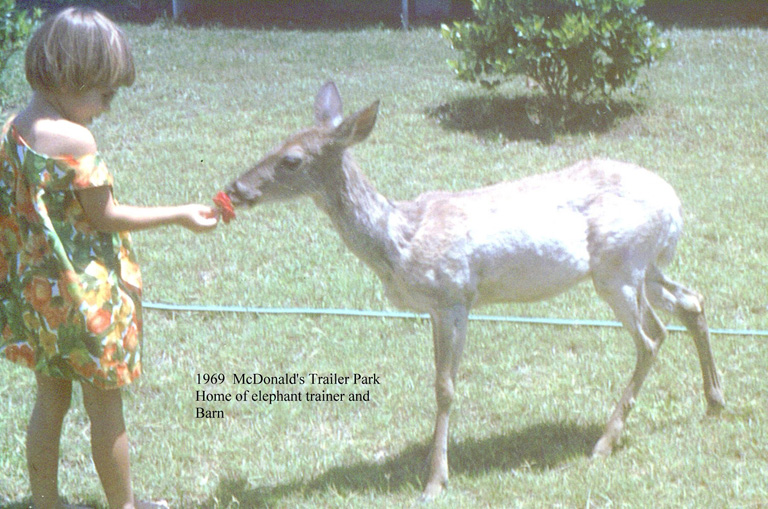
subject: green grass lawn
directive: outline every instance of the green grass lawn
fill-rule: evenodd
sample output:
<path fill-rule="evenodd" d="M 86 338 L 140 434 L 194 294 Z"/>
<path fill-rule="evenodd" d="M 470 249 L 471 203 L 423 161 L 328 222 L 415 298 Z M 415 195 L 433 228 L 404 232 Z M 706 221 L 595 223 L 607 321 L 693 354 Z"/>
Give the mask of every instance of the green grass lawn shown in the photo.
<path fill-rule="evenodd" d="M 349 113 L 381 98 L 380 117 L 371 138 L 353 150 L 362 169 L 385 195 L 402 200 L 431 189 L 461 189 L 561 168 L 581 158 L 599 156 L 631 161 L 657 171 L 677 189 L 685 207 L 686 231 L 668 275 L 704 293 L 711 328 L 768 330 L 766 231 L 768 227 L 767 128 L 768 32 L 760 29 L 667 29 L 675 49 L 659 64 L 645 73 L 637 96 L 619 95 L 614 112 L 575 123 L 567 133 L 548 134 L 528 113 L 537 100 L 522 78 L 493 94 L 454 80 L 445 61 L 452 53 L 435 28 L 401 31 L 378 28 L 332 32 L 173 27 L 127 25 L 140 74 L 133 88 L 120 92 L 110 112 L 91 127 L 115 176 L 117 198 L 128 204 L 210 202 L 214 194 L 289 133 L 311 123 L 313 95 L 326 79 L 336 80 Z M 421 491 L 420 473 L 435 414 L 431 334 L 428 322 L 408 319 L 213 314 L 145 311 L 145 377 L 125 394 L 135 489 L 140 498 L 167 498 L 174 507 L 410 507 Z M 454 405 L 450 448 L 451 485 L 435 507 L 764 507 L 768 502 L 767 337 L 714 335 L 712 348 L 723 379 L 727 408 L 720 418 L 707 418 L 693 342 L 683 333 L 672 333 L 644 387 L 616 452 L 604 462 L 591 462 L 587 456 L 632 370 L 635 346 L 622 329 L 471 322 Z M 201 237 L 175 228 L 135 234 L 148 301 L 190 304 L 391 310 L 375 277 L 345 249 L 327 221 L 307 200 L 238 212 L 238 220 Z M 222 419 L 195 419 L 196 390 L 221 394 L 323 391 L 321 386 L 239 386 L 232 383 L 233 373 L 280 375 L 378 373 L 382 383 L 367 387 L 369 402 L 224 402 L 201 405 L 225 413 Z M 25 427 L 33 402 L 34 381 L 30 372 L 2 361 L 0 375 L 0 506 L 23 507 L 30 501 L 24 456 Z M 87 419 L 77 390 L 62 438 L 61 493 L 71 502 L 105 504 L 90 456 Z M 485 314 L 614 320 L 608 308 L 586 284 L 547 303 L 499 306 L 474 311 Z M 18 54 L 4 77 L 9 107 L 21 107 L 28 96 Z M 226 373 L 225 385 L 197 384 L 196 374 Z M 333 385 L 327 393 L 353 392 Z"/>

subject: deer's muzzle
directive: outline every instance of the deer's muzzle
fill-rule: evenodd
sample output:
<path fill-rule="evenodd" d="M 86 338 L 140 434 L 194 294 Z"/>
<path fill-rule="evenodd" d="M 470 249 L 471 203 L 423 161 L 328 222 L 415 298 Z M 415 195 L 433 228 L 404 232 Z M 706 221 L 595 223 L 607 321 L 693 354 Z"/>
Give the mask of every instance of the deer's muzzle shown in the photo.
<path fill-rule="evenodd" d="M 234 205 L 239 206 L 244 205 L 251 206 L 257 203 L 262 194 L 260 190 L 249 187 L 238 180 L 236 180 L 229 185 L 225 190 Z"/>

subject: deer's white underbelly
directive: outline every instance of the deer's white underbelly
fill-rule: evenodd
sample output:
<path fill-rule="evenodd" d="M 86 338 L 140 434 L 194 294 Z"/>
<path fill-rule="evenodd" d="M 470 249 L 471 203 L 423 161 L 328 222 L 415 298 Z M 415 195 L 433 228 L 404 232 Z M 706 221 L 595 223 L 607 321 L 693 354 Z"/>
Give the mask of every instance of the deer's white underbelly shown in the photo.
<path fill-rule="evenodd" d="M 586 278 L 589 273 L 589 258 L 587 234 L 587 222 L 583 215 L 573 210 L 555 209 L 550 211 L 540 209 L 533 215 L 506 217 L 502 225 L 497 214 L 484 217 L 461 230 L 444 229 L 440 239 L 431 238 L 429 245 L 414 244 L 403 265 L 387 279 L 383 278 L 388 295 L 395 305 L 425 312 L 447 302 L 463 303 L 472 306 L 504 301 L 533 301 L 547 298 L 562 292 Z"/>
<path fill-rule="evenodd" d="M 477 287 L 477 304 L 501 301 L 533 301 L 547 298 L 562 292 L 587 277 L 589 272 L 588 227 L 586 219 L 578 212 L 564 209 L 544 211 L 534 209 L 531 215 L 521 217 L 508 227 L 502 229 L 493 224 L 479 225 L 470 231 L 471 269 L 470 283 Z"/>

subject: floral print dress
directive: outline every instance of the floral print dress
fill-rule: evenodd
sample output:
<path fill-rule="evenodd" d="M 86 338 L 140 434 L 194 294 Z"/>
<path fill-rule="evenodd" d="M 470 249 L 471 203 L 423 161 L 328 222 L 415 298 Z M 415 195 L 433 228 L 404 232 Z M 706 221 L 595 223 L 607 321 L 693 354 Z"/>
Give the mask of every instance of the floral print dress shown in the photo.
<path fill-rule="evenodd" d="M 112 185 L 112 176 L 97 153 L 78 158 L 68 157 L 52 158 L 37 153 L 27 146 L 10 120 L 3 129 L 0 153 L 0 356 L 50 376 L 89 382 L 100 388 L 116 388 L 132 382 L 141 372 L 141 280 L 128 233 L 102 233 L 91 229 L 74 191 L 92 187 Z"/>

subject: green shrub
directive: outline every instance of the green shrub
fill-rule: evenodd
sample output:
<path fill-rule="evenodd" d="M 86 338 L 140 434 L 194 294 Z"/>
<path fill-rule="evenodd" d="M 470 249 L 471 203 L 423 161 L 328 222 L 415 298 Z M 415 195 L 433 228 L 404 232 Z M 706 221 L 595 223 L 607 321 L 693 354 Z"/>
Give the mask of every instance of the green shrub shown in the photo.
<path fill-rule="evenodd" d="M 26 10 L 16 10 L 15 0 L 0 0 L 0 101 L 5 93 L 3 86 L 2 74 L 5 69 L 10 58 L 15 52 L 23 47 L 35 24 L 42 14 L 41 10 L 36 8 L 30 16 Z"/>
<path fill-rule="evenodd" d="M 476 21 L 454 22 L 451 26 L 443 25 L 442 34 L 462 55 L 460 59 L 449 61 L 460 79 L 492 87 L 514 74 L 523 74 L 536 82 L 553 102 L 567 108 L 573 103 L 596 97 L 605 99 L 617 88 L 635 85 L 640 68 L 651 64 L 669 50 L 669 42 L 661 38 L 654 24 L 638 11 L 644 2 L 639 0 L 472 0 Z"/>

